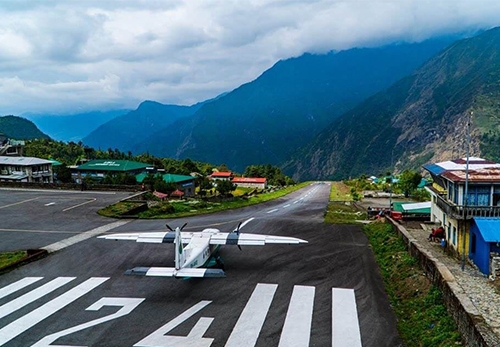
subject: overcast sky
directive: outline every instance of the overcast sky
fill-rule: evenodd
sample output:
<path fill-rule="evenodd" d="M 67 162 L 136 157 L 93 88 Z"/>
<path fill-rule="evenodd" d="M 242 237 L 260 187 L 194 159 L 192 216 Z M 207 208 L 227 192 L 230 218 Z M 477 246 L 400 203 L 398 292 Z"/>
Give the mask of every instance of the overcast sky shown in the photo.
<path fill-rule="evenodd" d="M 420 41 L 435 35 L 486 29 L 500 25 L 500 0 L 344 0 L 290 1 L 240 0 L 188 0 L 184 1 L 80 0 L 53 1 L 47 0 L 0 0 L 0 115 L 12 114 L 18 115 L 24 112 L 68 113 L 119 108 L 136 108 L 141 101 L 148 99 L 165 103 L 190 104 L 210 98 L 254 79 L 280 59 L 298 56 L 305 52 L 322 53 L 359 46 L 375 46 L 393 42 Z"/>

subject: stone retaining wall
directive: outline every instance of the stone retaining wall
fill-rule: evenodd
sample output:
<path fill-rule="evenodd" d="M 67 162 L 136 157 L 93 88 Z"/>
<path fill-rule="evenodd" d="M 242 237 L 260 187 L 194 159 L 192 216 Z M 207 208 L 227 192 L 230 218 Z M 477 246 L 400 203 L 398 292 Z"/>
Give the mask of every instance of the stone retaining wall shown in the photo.
<path fill-rule="evenodd" d="M 477 347 L 500 347 L 500 343 L 496 335 L 487 324 L 484 319 L 479 313 L 463 290 L 457 283 L 453 275 L 444 264 L 443 264 L 431 254 L 414 239 L 402 225 L 389 218 L 389 219 L 403 239 L 407 247 L 409 253 L 416 258 L 421 266 L 426 272 L 427 277 L 442 291 L 444 303 L 453 317 L 458 327 L 460 333 L 466 346 Z"/>

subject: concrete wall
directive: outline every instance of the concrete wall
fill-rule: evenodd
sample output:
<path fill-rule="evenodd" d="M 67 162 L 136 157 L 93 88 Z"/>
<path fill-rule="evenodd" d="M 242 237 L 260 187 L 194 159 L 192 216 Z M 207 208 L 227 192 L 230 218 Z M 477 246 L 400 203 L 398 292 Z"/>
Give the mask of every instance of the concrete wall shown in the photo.
<path fill-rule="evenodd" d="M 82 190 L 82 185 L 75 183 L 40 183 L 30 182 L 32 183 L 24 182 L 0 182 L 0 187 L 20 188 L 33 189 L 49 189 L 72 190 Z M 111 185 L 95 184 L 85 185 L 85 190 L 108 191 L 140 191 L 142 186 L 138 185 Z"/>
<path fill-rule="evenodd" d="M 500 344 L 497 337 L 486 323 L 484 319 L 479 313 L 463 290 L 457 283 L 453 275 L 444 264 L 435 258 L 411 236 L 403 226 L 392 220 L 390 220 L 403 239 L 410 254 L 418 259 L 420 265 L 425 271 L 428 278 L 442 291 L 444 303 L 453 317 L 461 334 L 466 346 L 477 347 L 498 347 Z"/>

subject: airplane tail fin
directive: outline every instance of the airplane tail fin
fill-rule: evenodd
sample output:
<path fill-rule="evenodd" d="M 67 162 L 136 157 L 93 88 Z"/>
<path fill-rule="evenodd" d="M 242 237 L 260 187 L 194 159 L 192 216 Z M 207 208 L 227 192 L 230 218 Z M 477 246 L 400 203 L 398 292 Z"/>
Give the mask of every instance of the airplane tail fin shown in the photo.
<path fill-rule="evenodd" d="M 181 232 L 181 228 L 177 227 L 175 230 L 175 242 L 174 240 L 175 246 L 175 268 L 176 270 L 180 270 L 184 264 L 185 262 L 185 257 L 184 248 L 182 242 Z"/>

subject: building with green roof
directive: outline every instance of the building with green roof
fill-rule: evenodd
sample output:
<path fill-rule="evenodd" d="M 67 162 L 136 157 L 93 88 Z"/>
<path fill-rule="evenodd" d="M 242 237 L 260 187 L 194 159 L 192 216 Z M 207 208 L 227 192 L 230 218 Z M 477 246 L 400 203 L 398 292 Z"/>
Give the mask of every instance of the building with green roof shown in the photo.
<path fill-rule="evenodd" d="M 184 193 L 186 197 L 193 196 L 195 192 L 195 178 L 191 176 L 183 175 L 172 174 L 166 173 L 167 174 L 155 173 L 155 177 L 161 176 L 163 180 L 167 183 L 175 183 L 178 189 Z M 137 182 L 142 183 L 148 174 L 144 172 L 143 173 L 137 174 L 136 177 Z"/>
<path fill-rule="evenodd" d="M 105 160 L 92 160 L 80 165 L 72 170 L 72 174 L 76 176 L 77 182 L 81 176 L 82 177 L 90 176 L 99 179 L 103 179 L 108 174 L 126 173 L 134 176 L 142 172 L 145 172 L 147 168 L 153 168 L 152 164 L 138 162 L 127 160 L 111 160 L 107 159 Z"/>

